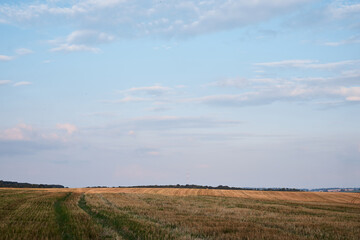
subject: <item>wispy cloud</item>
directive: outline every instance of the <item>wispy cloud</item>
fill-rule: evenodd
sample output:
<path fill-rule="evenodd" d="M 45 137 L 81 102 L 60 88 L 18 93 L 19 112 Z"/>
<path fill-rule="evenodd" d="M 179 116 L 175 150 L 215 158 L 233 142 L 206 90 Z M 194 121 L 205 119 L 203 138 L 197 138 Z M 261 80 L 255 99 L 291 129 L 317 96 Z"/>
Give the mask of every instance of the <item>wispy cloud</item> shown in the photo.
<path fill-rule="evenodd" d="M 91 47 L 85 45 L 67 44 L 61 44 L 56 47 L 50 49 L 51 52 L 73 52 L 86 51 L 96 53 L 102 52 L 101 51 L 99 48 Z"/>
<path fill-rule="evenodd" d="M 344 30 L 354 30 L 360 18 L 359 3 L 356 1 L 352 1 L 332 0 L 320 5 L 315 8 L 310 8 L 300 12 L 296 13 L 294 17 L 291 18 L 284 24 L 293 29 L 295 28 L 304 27 L 308 28 L 309 27 L 315 28 L 319 31 L 326 31 L 330 29 L 339 33 Z"/>
<path fill-rule="evenodd" d="M 98 117 L 114 117 L 119 116 L 119 113 L 113 112 L 93 112 L 91 113 L 82 114 L 85 116 Z"/>
<path fill-rule="evenodd" d="M 33 51 L 29 49 L 23 48 L 19 48 L 15 50 L 15 52 L 17 56 L 13 56 L 5 55 L 0 55 L 0 61 L 10 61 L 16 59 L 16 57 L 19 56 L 25 55 L 33 53 Z"/>
<path fill-rule="evenodd" d="M 14 59 L 16 58 L 14 56 L 0 55 L 0 61 L 10 61 Z"/>
<path fill-rule="evenodd" d="M 207 84 L 207 86 L 211 86 L 228 87 L 234 87 L 241 88 L 245 87 L 249 85 L 249 80 L 245 78 L 242 78 L 238 77 L 236 78 L 229 78 L 223 79 L 219 81 L 213 82 L 209 84 Z"/>
<path fill-rule="evenodd" d="M 360 101 L 360 87 L 341 87 L 341 88 L 334 90 L 334 94 L 338 94 L 343 96 L 345 97 L 347 101 Z"/>
<path fill-rule="evenodd" d="M 219 120 L 208 117 L 190 117 L 168 116 L 144 116 L 146 117 L 134 118 L 129 120 L 129 124 L 133 126 L 133 129 L 143 129 L 152 130 L 167 129 L 190 128 L 210 128 L 215 127 L 236 125 L 242 123 L 238 121 Z"/>
<path fill-rule="evenodd" d="M 355 102 L 360 101 L 360 92 L 358 87 L 333 87 L 325 88 L 305 86 L 301 86 L 283 87 L 285 86 L 269 88 L 269 89 L 238 94 L 234 94 L 212 95 L 184 100 L 188 102 L 201 103 L 217 106 L 230 107 L 239 107 L 255 105 L 264 105 L 276 102 L 314 102 L 319 99 L 337 99 L 344 103 L 345 102 Z"/>
<path fill-rule="evenodd" d="M 199 129 L 200 131 L 206 129 L 210 130 L 235 127 L 243 123 L 242 121 L 221 119 L 205 116 L 194 117 L 192 116 L 177 116 L 162 115 L 158 116 L 144 116 L 135 118 L 121 119 L 116 122 L 104 126 L 92 127 L 83 130 L 87 134 L 105 135 L 107 138 L 116 137 L 143 136 L 150 133 L 163 133 L 170 134 L 170 131 L 185 130 L 183 131 L 190 130 Z"/>
<path fill-rule="evenodd" d="M 22 81 L 21 82 L 17 82 L 14 84 L 14 88 L 15 87 L 23 86 L 30 85 L 33 83 L 26 81 Z"/>
<path fill-rule="evenodd" d="M 18 124 L 18 125 L 12 128 L 6 129 L 0 132 L 0 139 L 7 140 L 27 140 L 30 138 L 33 131 L 33 129 L 31 125 L 23 124 Z"/>
<path fill-rule="evenodd" d="M 32 126 L 32 125 L 21 123 L 13 127 L 5 129 L 0 129 L 0 156 L 5 156 L 22 155 L 26 154 L 28 156 L 37 152 L 45 150 L 49 150 L 58 148 L 63 146 L 65 142 L 65 138 L 55 132 L 54 133 L 54 129 L 39 129 Z"/>
<path fill-rule="evenodd" d="M 161 106 L 161 109 L 157 107 L 160 105 L 167 104 L 174 101 L 173 97 L 177 93 L 176 89 L 181 89 L 183 86 L 172 88 L 159 85 L 155 85 L 153 86 L 134 87 L 125 90 L 117 91 L 119 93 L 123 95 L 123 97 L 119 99 L 109 100 L 103 100 L 100 102 L 109 103 L 127 103 L 146 102 L 150 102 L 156 106 L 150 109 L 162 111 L 161 110 L 170 109 L 166 106 Z"/>
<path fill-rule="evenodd" d="M 327 101 L 331 105 L 335 102 L 339 104 L 353 103 L 359 101 L 360 94 L 358 84 L 360 73 L 357 68 L 360 63 L 358 60 L 353 60 L 328 63 L 321 63 L 311 60 L 288 60 L 286 61 L 259 63 L 256 65 L 270 67 L 289 67 L 317 69 L 324 69 L 329 71 L 335 69 L 339 69 L 340 73 L 337 72 L 328 77 L 288 77 L 266 78 L 228 78 L 211 83 L 206 86 L 211 87 L 216 87 L 220 89 L 232 89 L 231 93 L 216 94 L 199 97 L 184 99 L 183 102 L 188 103 L 190 102 L 207 104 L 216 106 L 235 107 L 270 104 L 276 102 L 304 102 L 314 104 L 326 104 Z"/>
<path fill-rule="evenodd" d="M 151 101 L 151 99 L 138 97 L 126 96 L 128 97 L 120 98 L 122 99 L 108 100 L 103 100 L 100 102 L 107 103 L 125 103 L 138 102 L 142 102 Z"/>
<path fill-rule="evenodd" d="M 7 141 L 32 141 L 36 142 L 48 140 L 62 141 L 66 141 L 72 134 L 78 130 L 76 126 L 72 124 L 67 123 L 63 124 L 57 124 L 55 128 L 38 128 L 28 124 L 21 123 L 13 127 L 4 129 L 0 129 L 0 140 Z M 60 131 L 65 131 L 67 135 L 65 135 Z"/>
<path fill-rule="evenodd" d="M 347 39 L 335 42 L 326 42 L 325 45 L 330 46 L 338 46 L 352 44 L 356 44 L 360 43 L 360 35 L 355 35 L 357 36 L 353 36 Z"/>
<path fill-rule="evenodd" d="M 33 52 L 32 50 L 25 48 L 19 48 L 15 50 L 16 54 L 19 55 L 25 55 L 32 54 Z"/>
<path fill-rule="evenodd" d="M 154 106 L 156 107 L 152 107 L 147 109 L 148 111 L 159 112 L 167 111 L 172 109 L 171 107 L 161 106 Z"/>
<path fill-rule="evenodd" d="M 335 1 L 327 8 L 327 12 L 334 18 L 339 19 L 344 18 L 359 17 L 360 11 L 360 4 L 355 2 L 356 3 L 351 2 L 341 1 Z"/>
<path fill-rule="evenodd" d="M 55 47 L 50 49 L 50 51 L 55 52 L 61 51 L 66 52 L 89 51 L 88 52 L 98 53 L 102 51 L 98 48 L 93 45 L 111 42 L 115 40 L 114 36 L 103 32 L 92 30 L 78 30 L 74 31 L 64 38 L 60 38 L 48 41 L 51 44 L 55 45 Z"/>
<path fill-rule="evenodd" d="M 119 92 L 126 93 L 144 93 L 150 95 L 154 95 L 156 96 L 165 94 L 169 93 L 172 89 L 172 88 L 160 86 L 158 85 L 154 85 L 156 86 L 137 87 L 132 88 Z"/>
<path fill-rule="evenodd" d="M 57 129 L 64 130 L 70 135 L 71 135 L 75 132 L 79 130 L 78 129 L 75 125 L 69 123 L 66 123 L 62 124 L 57 124 L 56 127 Z"/>
<path fill-rule="evenodd" d="M 354 65 L 360 65 L 360 60 L 351 60 L 335 62 L 325 63 L 321 63 L 320 64 L 318 60 L 282 60 L 284 61 L 271 62 L 257 63 L 253 64 L 256 66 L 269 67 L 290 68 L 321 69 L 333 69 L 345 66 Z"/>
<path fill-rule="evenodd" d="M 71 2 L 66 5 L 60 4 L 56 1 L 41 3 L 33 2 L 26 4 L 18 5 L 14 4 L 10 5 L 0 5 L 0 12 L 3 16 L 4 22 L 15 23 L 32 24 L 71 23 L 77 25 L 107 26 L 115 31 L 120 25 L 123 29 L 120 34 L 130 36 L 140 35 L 185 36 L 191 36 L 230 29 L 238 28 L 268 20 L 274 17 L 288 13 L 310 2 L 309 0 L 296 0 L 280 1 L 274 0 L 248 1 L 242 0 L 232 1 L 215 1 L 211 0 L 199 1 L 160 1 L 150 2 L 146 4 L 139 0 L 132 1 L 118 0 L 95 1 L 93 0 L 83 0 L 81 1 Z"/>
<path fill-rule="evenodd" d="M 78 30 L 73 32 L 66 37 L 66 42 L 76 44 L 97 44 L 111 42 L 115 40 L 115 36 L 106 33 L 93 30 Z"/>
<path fill-rule="evenodd" d="M 8 80 L 0 80 L 0 85 L 10 84 L 12 81 Z"/>

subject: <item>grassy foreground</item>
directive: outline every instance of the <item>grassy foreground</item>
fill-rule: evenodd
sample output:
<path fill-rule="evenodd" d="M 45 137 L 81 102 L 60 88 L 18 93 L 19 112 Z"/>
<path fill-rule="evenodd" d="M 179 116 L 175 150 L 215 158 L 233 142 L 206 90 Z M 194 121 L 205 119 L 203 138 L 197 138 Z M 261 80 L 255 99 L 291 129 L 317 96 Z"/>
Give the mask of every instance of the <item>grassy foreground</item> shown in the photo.
<path fill-rule="evenodd" d="M 360 198 L 358 194 L 352 193 L 304 193 L 221 190 L 163 189 L 57 189 L 48 190 L 18 189 L 0 189 L 0 239 L 359 239 L 360 233 Z"/>

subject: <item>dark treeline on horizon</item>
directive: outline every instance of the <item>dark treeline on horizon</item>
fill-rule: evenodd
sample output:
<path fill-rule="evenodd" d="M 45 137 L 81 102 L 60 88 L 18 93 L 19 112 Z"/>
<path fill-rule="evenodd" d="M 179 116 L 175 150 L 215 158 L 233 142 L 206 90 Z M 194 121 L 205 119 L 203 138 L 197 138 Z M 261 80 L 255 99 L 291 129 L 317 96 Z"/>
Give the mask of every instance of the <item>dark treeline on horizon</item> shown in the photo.
<path fill-rule="evenodd" d="M 5 188 L 64 188 L 64 186 L 63 185 L 49 184 L 37 184 L 23 183 L 8 181 L 4 181 L 0 180 L 0 187 Z"/>

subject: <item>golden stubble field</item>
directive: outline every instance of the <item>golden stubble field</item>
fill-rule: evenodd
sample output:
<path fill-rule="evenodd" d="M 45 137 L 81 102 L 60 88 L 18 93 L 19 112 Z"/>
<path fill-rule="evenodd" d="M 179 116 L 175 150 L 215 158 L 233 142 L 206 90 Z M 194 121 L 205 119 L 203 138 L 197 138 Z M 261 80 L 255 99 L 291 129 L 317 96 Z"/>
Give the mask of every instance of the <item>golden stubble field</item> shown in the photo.
<path fill-rule="evenodd" d="M 294 201 L 307 202 L 339 203 L 356 203 L 360 204 L 360 193 L 342 192 L 298 192 L 276 191 L 265 191 L 243 190 L 230 190 L 208 189 L 192 189 L 170 188 L 80 188 L 48 189 L 38 189 L 30 188 L 26 190 L 32 191 L 63 192 L 90 193 L 94 194 L 109 193 L 122 193 L 145 194 L 156 194 L 168 196 L 206 196 L 227 197 L 244 198 L 251 199 L 274 200 Z M 15 188 L 5 188 L 7 189 L 20 190 Z"/>
<path fill-rule="evenodd" d="M 200 189 L 132 188 L 89 188 L 67 189 L 8 189 L 2 188 L 0 192 L 0 239 L 359 239 L 360 233 L 360 193 L 286 192 Z"/>

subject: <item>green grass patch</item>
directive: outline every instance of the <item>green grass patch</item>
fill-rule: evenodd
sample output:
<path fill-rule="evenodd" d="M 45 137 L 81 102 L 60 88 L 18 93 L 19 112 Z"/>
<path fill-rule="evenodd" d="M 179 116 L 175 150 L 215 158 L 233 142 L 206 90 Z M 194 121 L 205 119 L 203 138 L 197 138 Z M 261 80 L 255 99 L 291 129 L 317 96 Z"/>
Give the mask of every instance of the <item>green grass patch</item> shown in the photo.
<path fill-rule="evenodd" d="M 56 219 L 60 229 L 62 237 L 63 240 L 69 240 L 76 239 L 72 231 L 72 228 L 70 224 L 70 218 L 69 213 L 64 203 L 69 196 L 70 198 L 71 193 L 67 193 L 64 197 L 59 198 L 54 204 L 54 207 L 56 215 Z"/>

